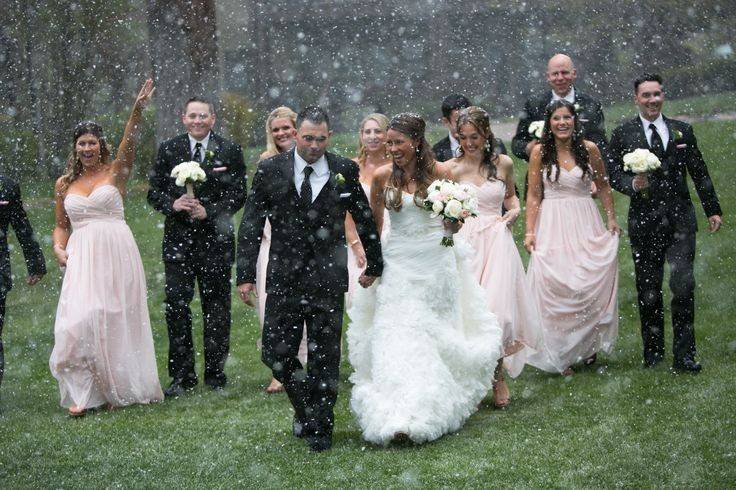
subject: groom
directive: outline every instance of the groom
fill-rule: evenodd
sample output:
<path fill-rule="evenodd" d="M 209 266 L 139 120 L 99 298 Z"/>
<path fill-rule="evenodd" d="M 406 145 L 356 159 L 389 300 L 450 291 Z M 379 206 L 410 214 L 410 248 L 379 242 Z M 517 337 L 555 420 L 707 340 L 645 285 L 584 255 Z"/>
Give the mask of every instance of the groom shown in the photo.
<path fill-rule="evenodd" d="M 665 260 L 670 264 L 670 287 L 672 291 L 673 365 L 674 370 L 697 373 L 702 366 L 695 360 L 694 309 L 695 278 L 693 270 L 697 226 L 695 212 L 685 176 L 690 175 L 709 221 L 709 230 L 714 233 L 721 227 L 722 213 L 716 193 L 691 126 L 684 122 L 664 117 L 662 111 L 665 95 L 661 77 L 655 74 L 646 74 L 634 81 L 634 101 L 640 110 L 638 115 L 614 130 L 611 137 L 607 167 L 612 187 L 631 198 L 628 219 L 629 233 L 635 269 L 645 366 L 652 367 L 662 361 L 664 354 L 664 313 L 662 285 Z M 662 166 L 648 174 L 634 174 L 624 170 L 623 156 L 639 148 L 648 150 L 658 156 Z"/>
<path fill-rule="evenodd" d="M 295 411 L 293 427 L 294 435 L 305 438 L 313 452 L 330 449 L 334 422 L 333 410 L 337 395 L 344 294 L 348 285 L 346 243 L 344 225 L 347 210 L 352 215 L 367 255 L 367 268 L 359 281 L 367 288 L 383 270 L 380 243 L 367 198 L 358 180 L 358 168 L 353 161 L 325 152 L 330 136 L 328 115 L 321 107 L 311 106 L 301 111 L 297 118 L 296 148 L 259 163 L 238 233 L 237 268 L 238 289 L 242 300 L 247 303 L 251 292 L 255 292 L 256 265 L 265 219 L 269 219 L 271 226 L 271 242 L 266 285 L 267 296 L 262 341 L 262 360 L 273 372 L 273 376 L 283 384 Z M 306 370 L 297 357 L 304 323 L 307 327 L 309 359 Z"/>

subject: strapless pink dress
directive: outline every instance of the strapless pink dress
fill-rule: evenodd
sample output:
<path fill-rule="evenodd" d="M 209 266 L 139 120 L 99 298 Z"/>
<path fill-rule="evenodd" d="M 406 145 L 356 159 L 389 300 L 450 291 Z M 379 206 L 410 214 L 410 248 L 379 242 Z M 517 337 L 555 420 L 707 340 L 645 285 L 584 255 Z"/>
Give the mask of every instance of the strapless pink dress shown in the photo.
<path fill-rule="evenodd" d="M 459 232 L 474 249 L 474 253 L 471 266 L 480 284 L 485 290 L 490 311 L 495 314 L 503 331 L 504 365 L 510 376 L 515 377 L 521 373 L 530 350 L 540 350 L 542 337 L 539 314 L 532 296 L 521 259 L 510 229 L 502 219 L 501 214 L 506 188 L 502 180 L 485 181 L 480 187 L 468 183 L 476 188 L 479 205 L 479 217 L 467 219 Z"/>
<path fill-rule="evenodd" d="M 57 310 L 54 332 L 55 342 L 49 363 L 52 374 L 58 380 L 62 407 L 74 406 L 85 409 L 108 404 L 115 406 L 162 401 L 163 395 L 159 382 L 147 302 L 146 280 L 139 251 L 132 234 L 124 219 L 123 198 L 114 185 L 101 185 L 86 197 L 69 193 L 63 202 L 73 230 L 67 245 L 68 259 Z"/>
<path fill-rule="evenodd" d="M 561 168 L 558 182 L 551 182 L 543 178 L 544 194 L 536 224 L 536 247 L 529 262 L 528 275 L 533 295 L 541 315 L 544 335 L 544 350 L 529 358 L 529 364 L 550 372 L 562 372 L 568 367 L 600 351 L 611 353 L 618 333 L 618 318 L 617 295 L 618 271 L 617 257 L 619 237 L 610 233 L 604 226 L 600 213 L 590 194 L 591 182 L 589 175 L 582 179 L 582 170 L 577 166 L 570 171 Z"/>

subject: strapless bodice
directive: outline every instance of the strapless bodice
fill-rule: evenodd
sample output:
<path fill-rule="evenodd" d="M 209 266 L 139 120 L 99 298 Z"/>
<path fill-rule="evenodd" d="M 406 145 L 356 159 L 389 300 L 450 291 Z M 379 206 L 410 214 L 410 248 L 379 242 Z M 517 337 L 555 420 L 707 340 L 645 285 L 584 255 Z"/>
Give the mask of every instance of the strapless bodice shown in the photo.
<path fill-rule="evenodd" d="M 389 211 L 391 226 L 391 241 L 402 238 L 415 239 L 420 237 L 435 236 L 440 235 L 440 240 L 443 233 L 443 226 L 441 218 L 437 217 L 431 218 L 431 212 L 417 206 L 414 202 L 414 195 L 406 192 L 402 192 L 402 207 L 398 211 L 391 209 Z"/>
<path fill-rule="evenodd" d="M 87 196 L 68 193 L 64 200 L 64 206 L 73 228 L 78 228 L 92 222 L 102 221 L 105 222 L 124 222 L 124 212 L 123 199 L 117 187 L 111 184 L 105 184 L 96 188 Z"/>
<path fill-rule="evenodd" d="M 544 190 L 544 199 L 586 198 L 590 198 L 591 184 L 592 180 L 589 172 L 585 177 L 581 179 L 582 171 L 581 167 L 575 166 L 569 171 L 560 166 L 559 177 L 556 182 L 554 169 L 550 176 L 551 181 L 547 179 L 545 170 L 543 170 L 542 179 Z"/>
<path fill-rule="evenodd" d="M 506 192 L 506 187 L 502 180 L 485 181 L 481 186 L 468 182 L 462 182 L 475 188 L 477 192 L 478 206 L 479 217 L 492 216 L 492 217 L 501 216 L 502 207 Z"/>

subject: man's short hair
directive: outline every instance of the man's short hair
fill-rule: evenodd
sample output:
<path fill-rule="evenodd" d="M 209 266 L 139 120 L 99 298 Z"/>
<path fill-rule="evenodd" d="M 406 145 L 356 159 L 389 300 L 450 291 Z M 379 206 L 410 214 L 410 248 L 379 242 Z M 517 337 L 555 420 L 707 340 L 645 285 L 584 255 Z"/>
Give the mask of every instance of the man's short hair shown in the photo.
<path fill-rule="evenodd" d="M 188 99 L 185 103 L 183 107 L 183 114 L 186 114 L 187 109 L 189 104 L 195 102 L 200 103 L 207 104 L 211 113 L 211 114 L 215 114 L 215 109 L 214 105 L 210 100 L 200 96 L 193 96 Z"/>
<path fill-rule="evenodd" d="M 307 106 L 298 113 L 296 123 L 296 128 L 299 129 L 304 121 L 308 121 L 315 125 L 319 125 L 325 123 L 329 130 L 329 118 L 325 110 L 318 106 Z"/>
<path fill-rule="evenodd" d="M 443 117 L 449 119 L 451 115 L 453 110 L 461 110 L 471 106 L 472 104 L 468 98 L 463 95 L 459 94 L 451 94 L 444 98 L 441 108 Z"/>
<path fill-rule="evenodd" d="M 633 83 L 634 87 L 635 94 L 638 93 L 638 88 L 642 83 L 647 82 L 657 82 L 661 85 L 663 85 L 663 81 L 661 76 L 657 74 L 646 73 L 635 79 Z"/>

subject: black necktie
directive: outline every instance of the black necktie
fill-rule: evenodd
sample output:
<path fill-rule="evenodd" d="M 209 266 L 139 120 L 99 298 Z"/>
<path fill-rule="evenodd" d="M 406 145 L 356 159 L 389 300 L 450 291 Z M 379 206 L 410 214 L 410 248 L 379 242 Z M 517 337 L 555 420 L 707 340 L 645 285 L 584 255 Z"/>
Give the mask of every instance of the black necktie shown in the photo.
<path fill-rule="evenodd" d="M 202 162 L 202 152 L 201 154 L 202 145 L 199 141 L 195 144 L 195 148 L 193 156 L 193 160 L 200 163 Z"/>
<path fill-rule="evenodd" d="M 312 203 L 312 190 L 309 178 L 314 169 L 308 165 L 304 168 L 304 179 L 302 183 L 301 188 L 300 196 L 302 203 L 308 206 Z"/>
<path fill-rule="evenodd" d="M 652 132 L 651 137 L 651 142 L 650 146 L 653 152 L 657 157 L 661 159 L 664 154 L 664 146 L 661 138 L 653 122 L 648 126 Z"/>

